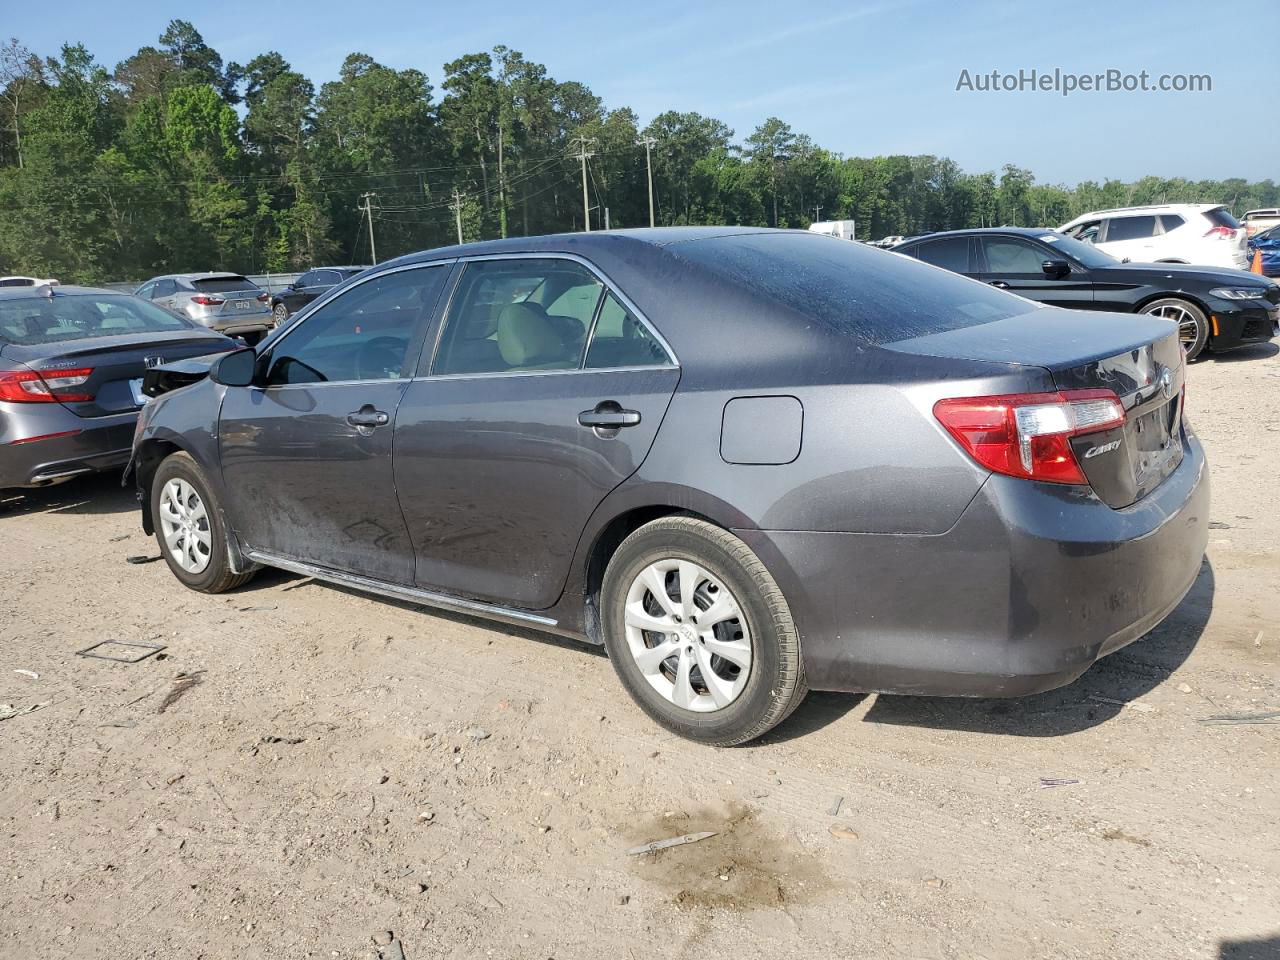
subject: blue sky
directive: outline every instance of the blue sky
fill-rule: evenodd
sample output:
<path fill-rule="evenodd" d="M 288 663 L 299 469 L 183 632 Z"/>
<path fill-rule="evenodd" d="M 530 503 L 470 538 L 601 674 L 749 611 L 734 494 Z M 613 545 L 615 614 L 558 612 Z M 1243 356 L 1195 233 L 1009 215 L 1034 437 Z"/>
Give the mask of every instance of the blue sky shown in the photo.
<path fill-rule="evenodd" d="M 107 67 L 153 42 L 171 17 L 188 18 L 226 59 L 243 61 L 275 48 L 318 84 L 334 77 L 345 54 L 357 49 L 390 66 L 421 68 L 438 88 L 444 61 L 503 43 L 546 65 L 552 77 L 583 81 L 611 107 L 630 105 L 645 122 L 663 109 L 693 110 L 725 120 L 741 139 L 770 114 L 780 117 L 825 147 L 849 154 L 928 153 L 950 156 L 968 171 L 996 169 L 1008 161 L 1031 169 L 1040 181 L 1073 184 L 1085 178 L 1160 176 L 1275 178 L 1280 135 L 1268 81 L 1273 69 L 1267 46 L 1250 39 L 1277 35 L 1280 6 L 1272 0 L 1238 3 L 1067 0 L 1038 4 L 1016 0 L 859 2 L 659 0 L 561 0 L 555 4 L 497 0 L 468 4 L 400 0 L 186 3 L 128 0 L 114 4 L 61 0 L 54 18 L 45 7 L 11 1 L 0 30 L 46 55 L 68 40 L 82 40 Z M 1213 90 L 1199 93 L 957 93 L 959 74 L 1056 68 L 1081 74 L 1107 70 L 1211 74 Z"/>

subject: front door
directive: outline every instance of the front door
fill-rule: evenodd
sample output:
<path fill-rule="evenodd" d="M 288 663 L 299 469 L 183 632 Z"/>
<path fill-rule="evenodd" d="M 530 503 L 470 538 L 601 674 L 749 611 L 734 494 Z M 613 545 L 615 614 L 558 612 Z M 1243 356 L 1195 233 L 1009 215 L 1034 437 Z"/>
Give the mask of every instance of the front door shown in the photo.
<path fill-rule="evenodd" d="M 578 539 L 592 512 L 608 493 L 635 471 L 646 456 L 680 376 L 672 357 L 644 321 L 585 266 L 573 260 L 546 257 L 479 260 L 465 264 L 428 374 L 408 385 L 396 425 L 395 481 L 417 557 L 417 584 L 451 594 L 532 609 L 551 607 L 562 591 Z"/>
<path fill-rule="evenodd" d="M 218 425 L 223 479 L 233 505 L 235 528 L 247 548 L 388 581 L 412 583 L 414 570 L 413 552 L 397 499 L 392 462 L 394 420 L 450 267 L 446 264 L 421 266 L 375 275 L 314 312 L 272 344 L 260 361 L 262 386 L 227 388 Z"/>
<path fill-rule="evenodd" d="M 1053 306 L 1077 309 L 1090 309 L 1094 307 L 1094 285 L 1087 270 L 1070 260 L 1070 273 L 1056 277 L 1045 274 L 1042 264 L 1047 260 L 1065 260 L 1064 255 L 1048 246 L 1019 237 L 996 235 L 987 235 L 980 238 L 985 265 L 977 278 L 1032 300 Z"/>

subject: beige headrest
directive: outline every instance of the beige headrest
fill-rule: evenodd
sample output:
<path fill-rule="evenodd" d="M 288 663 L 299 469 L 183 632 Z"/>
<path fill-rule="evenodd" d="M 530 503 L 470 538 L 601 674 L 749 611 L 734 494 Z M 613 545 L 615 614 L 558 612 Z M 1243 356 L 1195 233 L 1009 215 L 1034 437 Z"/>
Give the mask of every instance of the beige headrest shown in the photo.
<path fill-rule="evenodd" d="M 504 362 L 511 366 L 526 366 L 548 358 L 555 358 L 562 348 L 561 338 L 545 314 L 533 304 L 515 303 L 504 307 L 498 317 L 497 342 L 500 354 Z"/>

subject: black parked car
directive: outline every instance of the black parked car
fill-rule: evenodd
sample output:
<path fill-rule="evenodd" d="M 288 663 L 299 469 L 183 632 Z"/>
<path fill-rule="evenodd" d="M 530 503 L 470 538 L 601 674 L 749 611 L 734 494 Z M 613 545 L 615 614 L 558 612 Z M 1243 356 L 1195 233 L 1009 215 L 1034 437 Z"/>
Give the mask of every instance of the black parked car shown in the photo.
<path fill-rule="evenodd" d="M 278 325 L 292 314 L 338 285 L 369 268 L 360 266 L 333 267 L 313 268 L 305 273 L 283 290 L 271 295 L 270 302 L 275 321 Z"/>
<path fill-rule="evenodd" d="M 1176 264 L 1121 262 L 1091 245 L 1045 229 L 1000 227 L 937 233 L 895 246 L 893 250 L 1052 306 L 1152 314 L 1178 322 L 1188 359 L 1193 359 L 1206 348 L 1211 351 L 1271 340 L 1280 328 L 1280 287 L 1266 278 L 1236 270 Z"/>
<path fill-rule="evenodd" d="M 625 688 L 652 717 L 683 735 L 716 744 L 742 743 L 770 729 L 812 689 L 1013 697 L 1070 682 L 1096 660 L 1145 634 L 1177 605 L 1198 575 L 1207 536 L 1209 486 L 1202 447 L 1182 419 L 1183 356 L 1174 326 L 1154 317 L 1055 310 L 866 245 L 800 231 L 678 228 L 509 239 L 418 253 L 374 268 L 257 345 L 215 362 L 191 360 L 153 370 L 132 459 L 144 520 L 177 580 L 196 591 L 219 592 L 243 585 L 259 566 L 276 567 L 358 589 L 604 644 Z"/>

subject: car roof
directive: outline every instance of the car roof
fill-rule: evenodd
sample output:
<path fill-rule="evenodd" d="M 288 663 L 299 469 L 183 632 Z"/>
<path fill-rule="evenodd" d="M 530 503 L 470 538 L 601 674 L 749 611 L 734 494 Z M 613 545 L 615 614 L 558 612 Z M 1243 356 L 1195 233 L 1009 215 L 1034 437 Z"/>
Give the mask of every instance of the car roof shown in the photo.
<path fill-rule="evenodd" d="M 133 296 L 129 293 L 104 288 L 70 285 L 61 285 L 50 287 L 46 285 L 15 287 L 0 287 L 0 299 L 7 300 L 30 299 L 44 299 L 48 297 L 46 290 L 52 290 L 53 297 L 96 295 Z"/>
<path fill-rule="evenodd" d="M 1082 214 L 1072 219 L 1069 223 L 1073 224 L 1083 220 L 1107 216 L 1151 214 L 1165 212 L 1173 213 L 1180 212 L 1202 212 L 1225 207 L 1224 203 L 1168 203 L 1129 207 L 1104 209 Z"/>
<path fill-rule="evenodd" d="M 1016 235 L 1037 238 L 1047 233 L 1057 233 L 1056 228 L 1040 227 L 1009 227 L 968 228 L 959 230 L 943 231 L 916 236 L 894 246 L 903 246 L 926 240 L 957 236 L 1008 235 Z"/>
<path fill-rule="evenodd" d="M 166 279 L 181 279 L 185 280 L 231 278 L 245 278 L 245 274 L 223 271 L 207 271 L 201 272 L 176 273 L 156 276 L 142 282 L 146 283 Z"/>

